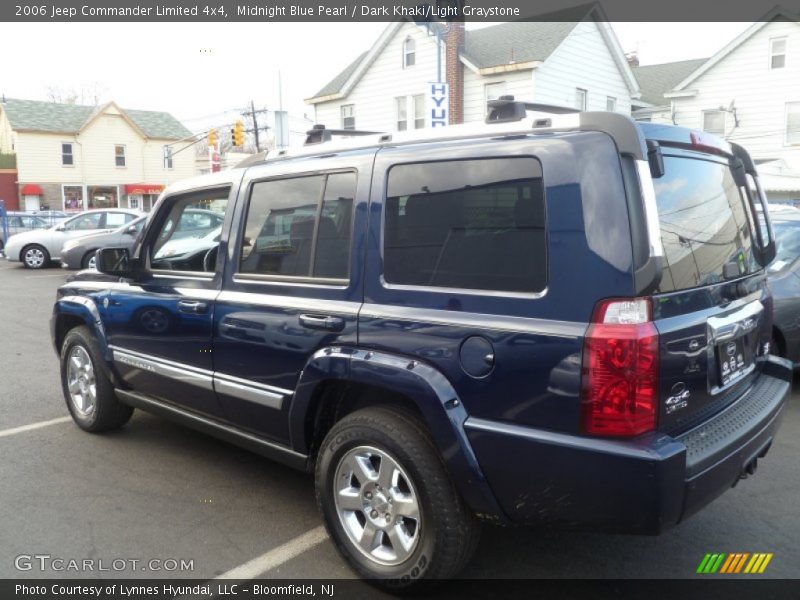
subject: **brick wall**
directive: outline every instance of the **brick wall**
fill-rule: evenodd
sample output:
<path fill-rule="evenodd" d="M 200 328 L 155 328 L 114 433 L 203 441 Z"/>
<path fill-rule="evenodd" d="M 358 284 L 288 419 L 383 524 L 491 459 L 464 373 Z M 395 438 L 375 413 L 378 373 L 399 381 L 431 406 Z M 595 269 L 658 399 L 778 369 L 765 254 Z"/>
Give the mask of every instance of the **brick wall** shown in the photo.
<path fill-rule="evenodd" d="M 458 124 L 463 123 L 464 109 L 464 67 L 459 58 L 459 54 L 463 48 L 465 36 L 464 31 L 464 23 L 452 22 L 449 30 L 445 36 L 446 52 L 445 59 L 446 81 L 449 85 L 449 104 L 450 124 Z"/>
<path fill-rule="evenodd" d="M 17 184 L 17 171 L 13 169 L 0 169 L 0 199 L 5 201 L 6 210 L 19 210 L 19 200 Z"/>

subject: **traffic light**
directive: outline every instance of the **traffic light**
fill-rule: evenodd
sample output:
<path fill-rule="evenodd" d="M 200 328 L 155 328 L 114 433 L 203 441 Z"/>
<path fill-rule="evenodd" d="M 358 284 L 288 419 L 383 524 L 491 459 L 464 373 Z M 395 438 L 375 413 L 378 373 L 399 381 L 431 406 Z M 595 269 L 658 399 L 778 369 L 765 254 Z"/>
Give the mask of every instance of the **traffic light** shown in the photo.
<path fill-rule="evenodd" d="M 211 129 L 208 133 L 208 143 L 209 147 L 215 147 L 218 139 L 217 129 Z"/>
<path fill-rule="evenodd" d="M 232 141 L 233 146 L 240 147 L 244 146 L 245 140 L 244 124 L 242 120 L 237 120 L 234 125 L 231 131 L 231 135 Z"/>

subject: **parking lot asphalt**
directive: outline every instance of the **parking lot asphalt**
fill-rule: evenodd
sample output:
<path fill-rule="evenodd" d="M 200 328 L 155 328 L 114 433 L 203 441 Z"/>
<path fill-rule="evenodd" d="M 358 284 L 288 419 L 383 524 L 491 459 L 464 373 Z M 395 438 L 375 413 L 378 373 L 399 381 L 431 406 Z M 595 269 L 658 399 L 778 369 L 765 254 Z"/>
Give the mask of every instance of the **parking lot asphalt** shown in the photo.
<path fill-rule="evenodd" d="M 173 577 L 214 578 L 246 564 L 246 573 L 269 578 L 348 578 L 355 577 L 319 529 L 321 522 L 314 503 L 312 477 L 291 470 L 243 450 L 139 411 L 123 430 L 103 435 L 88 435 L 69 422 L 59 383 L 58 362 L 49 337 L 49 320 L 56 289 L 68 274 L 57 267 L 33 272 L 0 259 L 0 511 L 0 578 L 73 577 Z M 794 393 L 777 440 L 753 477 L 739 484 L 689 520 L 658 537 L 618 536 L 590 533 L 486 527 L 477 554 L 463 575 L 472 578 L 690 578 L 707 552 L 770 552 L 775 554 L 763 577 L 800 578 L 800 398 Z M 19 570 L 18 556 L 49 555 L 53 558 L 102 561 L 106 567 L 121 559 L 126 561 L 124 569 L 101 573 L 42 570 L 34 559 L 31 570 Z M 154 560 L 192 561 L 192 570 L 153 570 L 142 570 L 142 563 Z"/>

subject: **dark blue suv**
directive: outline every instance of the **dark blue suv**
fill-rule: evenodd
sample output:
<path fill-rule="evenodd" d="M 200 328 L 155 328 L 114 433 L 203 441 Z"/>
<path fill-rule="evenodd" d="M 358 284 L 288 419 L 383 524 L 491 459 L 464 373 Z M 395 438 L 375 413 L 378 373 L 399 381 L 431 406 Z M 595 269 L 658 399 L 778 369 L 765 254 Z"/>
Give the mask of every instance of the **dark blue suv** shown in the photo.
<path fill-rule="evenodd" d="M 656 534 L 682 521 L 752 472 L 773 441 L 791 385 L 791 367 L 770 354 L 772 304 L 764 270 L 776 249 L 755 167 L 744 149 L 705 134 L 671 126 L 640 124 L 613 112 L 525 116 L 530 107 L 505 98 L 493 102 L 488 124 L 436 130 L 330 139 L 339 132 L 314 128 L 304 149 L 175 185 L 164 193 L 134 250 L 106 248 L 97 252 L 98 272 L 85 272 L 60 288 L 51 323 L 67 405 L 78 426 L 93 433 L 121 427 L 135 408 L 151 411 L 316 475 L 317 501 L 335 545 L 359 574 L 395 589 L 454 575 L 467 562 L 477 543 L 480 521 Z M 224 214 L 223 227 L 200 238 L 172 239 L 184 211 L 199 208 Z"/>

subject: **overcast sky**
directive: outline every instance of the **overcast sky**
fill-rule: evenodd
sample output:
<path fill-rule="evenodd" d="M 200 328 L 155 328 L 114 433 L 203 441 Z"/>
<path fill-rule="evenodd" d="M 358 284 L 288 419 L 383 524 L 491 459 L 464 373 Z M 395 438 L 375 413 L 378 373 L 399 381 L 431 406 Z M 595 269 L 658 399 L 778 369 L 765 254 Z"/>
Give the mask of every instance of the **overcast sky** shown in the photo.
<path fill-rule="evenodd" d="M 169 111 L 195 131 L 232 122 L 251 99 L 259 107 L 278 108 L 278 80 L 281 73 L 284 107 L 293 116 L 292 129 L 306 129 L 303 113 L 313 118 L 313 108 L 303 102 L 370 45 L 385 27 L 385 23 L 204 23 L 200 24 L 152 23 L 0 23 L 0 38 L 6 51 L 0 70 L 0 93 L 13 98 L 48 100 L 48 88 L 86 90 L 85 103 L 93 103 L 92 90 L 99 89 L 101 101 L 115 100 L 122 107 Z M 749 25 L 744 23 L 618 23 L 613 25 L 625 51 L 638 51 L 642 65 L 710 56 Z"/>

